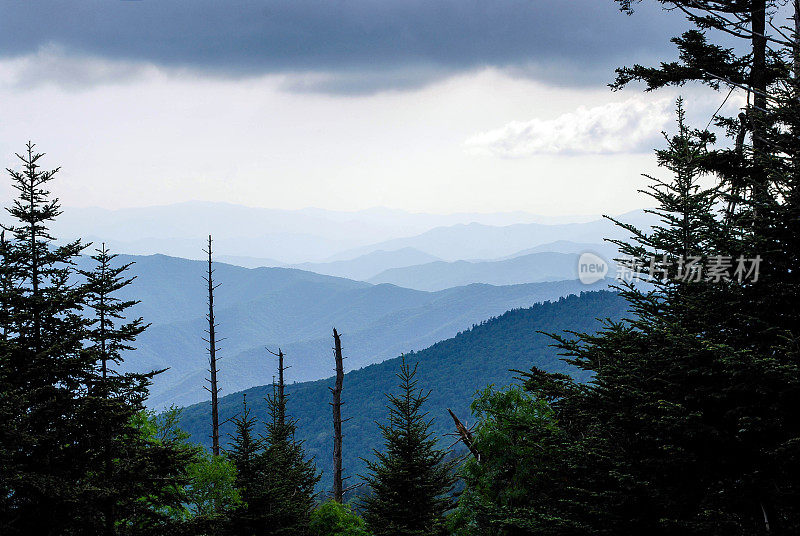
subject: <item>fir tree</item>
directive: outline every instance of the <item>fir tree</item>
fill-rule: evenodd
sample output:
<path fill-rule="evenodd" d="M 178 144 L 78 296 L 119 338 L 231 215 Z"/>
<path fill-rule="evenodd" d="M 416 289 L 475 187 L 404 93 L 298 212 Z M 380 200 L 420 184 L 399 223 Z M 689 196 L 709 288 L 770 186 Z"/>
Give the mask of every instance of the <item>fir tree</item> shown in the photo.
<path fill-rule="evenodd" d="M 40 164 L 43 154 L 34 152 L 34 144 L 28 143 L 25 152 L 17 155 L 22 162 L 22 171 L 8 170 L 18 195 L 8 212 L 18 223 L 4 227 L 12 239 L 5 243 L 3 278 L 14 279 L 16 289 L 11 296 L 4 294 L 4 299 L 12 299 L 5 322 L 6 338 L 0 363 L 0 404 L 4 421 L 0 423 L 0 450 L 3 461 L 2 484 L 0 531 L 5 534 L 52 534 L 65 532 L 72 523 L 74 509 L 80 506 L 81 484 L 90 460 L 80 417 L 94 369 L 94 356 L 82 349 L 87 321 L 80 314 L 85 291 L 71 279 L 72 264 L 84 247 L 79 240 L 56 246 L 47 226 L 60 214 L 58 200 L 51 197 L 47 186 L 59 170 L 43 171 Z"/>
<path fill-rule="evenodd" d="M 8 170 L 19 195 L 9 212 L 19 223 L 5 228 L 0 244 L 2 259 L 0 282 L 2 321 L 0 343 L 0 507 L 0 532 L 5 534 L 163 534 L 172 526 L 166 511 L 181 504 L 184 496 L 179 492 L 193 454 L 174 442 L 155 439 L 143 423 L 143 403 L 152 374 L 118 374 L 112 368 L 144 327 L 140 318 L 126 323 L 123 315 L 134 302 L 118 300 L 114 294 L 132 281 L 122 275 L 128 266 L 112 267 L 113 256 L 103 249 L 95 257 L 96 270 L 84 272 L 85 284 L 73 264 L 84 248 L 79 240 L 58 246 L 47 227 L 60 213 L 58 202 L 46 188 L 57 172 L 40 170 L 41 155 L 29 143 L 26 152 L 18 157 L 23 161 L 22 171 Z"/>
<path fill-rule="evenodd" d="M 86 307 L 93 312 L 86 334 L 89 346 L 85 349 L 95 357 L 94 375 L 89 381 L 83 419 L 86 437 L 94 439 L 90 447 L 94 466 L 99 467 L 87 475 L 87 492 L 81 501 L 87 511 L 83 520 L 84 526 L 99 525 L 97 531 L 109 535 L 117 534 L 117 525 L 135 514 L 141 496 L 153 493 L 151 481 L 153 475 L 141 466 L 142 461 L 151 457 L 150 446 L 139 434 L 135 422 L 136 415 L 143 411 L 148 385 L 156 372 L 145 374 L 126 373 L 121 375 L 112 367 L 122 362 L 122 352 L 133 350 L 134 339 L 146 329 L 142 317 L 127 321 L 125 317 L 127 310 L 138 302 L 131 300 L 121 300 L 115 295 L 134 281 L 124 275 L 132 263 L 114 266 L 115 255 L 111 255 L 104 245 L 92 256 L 95 266 L 93 270 L 79 272 L 86 278 Z"/>
<path fill-rule="evenodd" d="M 256 438 L 254 432 L 256 421 L 245 404 L 242 412 L 235 421 L 236 433 L 228 455 L 237 467 L 237 482 L 243 503 L 240 507 L 231 513 L 230 528 L 233 533 L 247 535 L 306 535 L 309 531 L 310 516 L 315 504 L 315 487 L 320 478 L 312 461 L 307 459 L 301 443 L 295 439 L 296 422 L 286 413 L 288 396 L 285 391 L 284 374 L 284 354 L 280 350 L 275 355 L 279 358 L 277 383 L 273 384 L 273 393 L 267 397 L 268 415 L 265 433 L 262 437 Z"/>
<path fill-rule="evenodd" d="M 236 468 L 236 484 L 242 503 L 238 508 L 230 513 L 230 523 L 231 532 L 244 535 L 259 534 L 258 530 L 260 517 L 259 508 L 263 493 L 262 486 L 264 474 L 269 468 L 264 466 L 265 459 L 263 455 L 263 443 L 256 433 L 257 420 L 247 405 L 246 394 L 244 394 L 242 412 L 232 420 L 235 427 L 235 433 L 232 437 L 232 441 L 226 451 L 226 455 Z"/>
<path fill-rule="evenodd" d="M 397 375 L 400 381 L 400 395 L 389 394 L 389 423 L 379 425 L 384 441 L 384 451 L 374 451 L 375 460 L 367 461 L 369 474 L 364 478 L 372 491 L 363 501 L 363 512 L 369 531 L 376 536 L 428 536 L 446 533 L 445 514 L 452 507 L 450 497 L 454 484 L 454 461 L 446 461 L 447 452 L 437 448 L 437 439 L 429 432 L 432 422 L 422 408 L 430 395 L 417 388 L 416 372 L 417 366 L 412 369 L 403 359 L 400 371 Z"/>
<path fill-rule="evenodd" d="M 266 448 L 264 454 L 267 472 L 264 476 L 264 495 L 269 505 L 265 523 L 272 529 L 266 534 L 285 535 L 305 535 L 309 533 L 310 516 L 315 504 L 315 487 L 320 478 L 312 460 L 307 459 L 301 443 L 295 439 L 296 423 L 287 413 L 288 396 L 285 390 L 283 353 L 279 350 L 278 383 L 273 386 L 273 393 L 266 398 L 269 413 L 264 440 Z"/>

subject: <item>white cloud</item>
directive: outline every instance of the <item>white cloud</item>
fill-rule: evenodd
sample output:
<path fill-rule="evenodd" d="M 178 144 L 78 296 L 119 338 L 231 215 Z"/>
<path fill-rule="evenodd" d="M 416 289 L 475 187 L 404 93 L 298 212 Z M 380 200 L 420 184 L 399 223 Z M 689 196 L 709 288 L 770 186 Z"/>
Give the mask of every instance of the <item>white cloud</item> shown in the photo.
<path fill-rule="evenodd" d="M 592 107 L 581 106 L 574 111 L 546 120 L 536 118 L 529 121 L 513 121 L 500 128 L 487 131 L 471 137 L 465 144 L 469 152 L 511 158 L 516 158 L 542 154 L 597 154 L 650 152 L 657 142 L 661 132 L 672 118 L 674 103 L 670 97 L 650 102 L 641 97 L 634 97 L 622 102 L 615 102 Z"/>

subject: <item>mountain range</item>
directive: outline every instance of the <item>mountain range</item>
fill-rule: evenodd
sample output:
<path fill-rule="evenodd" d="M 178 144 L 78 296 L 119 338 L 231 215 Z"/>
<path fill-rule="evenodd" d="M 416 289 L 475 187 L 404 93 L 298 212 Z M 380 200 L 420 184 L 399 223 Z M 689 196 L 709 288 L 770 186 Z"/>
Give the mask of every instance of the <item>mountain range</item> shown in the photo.
<path fill-rule="evenodd" d="M 248 267 L 297 265 L 303 263 L 324 264 L 349 260 L 379 251 L 391 253 L 409 248 L 433 258 L 410 260 L 399 254 L 400 264 L 381 264 L 374 273 L 363 275 L 341 270 L 341 266 L 318 267 L 319 272 L 356 278 L 367 278 L 387 269 L 437 260 L 495 260 L 530 248 L 560 240 L 598 244 L 605 239 L 626 235 L 610 221 L 596 217 L 548 218 L 520 212 L 489 214 L 468 213 L 444 215 L 411 213 L 381 208 L 352 212 L 341 212 L 317 209 L 285 210 L 248 207 L 223 203 L 190 202 L 171 205 L 111 210 L 96 208 L 67 208 L 53 226 L 54 235 L 67 239 L 79 236 L 94 242 L 104 242 L 115 251 L 130 254 L 162 254 L 200 260 L 206 236 L 214 234 L 219 259 Z M 624 221 L 641 226 L 651 225 L 653 218 L 639 210 L 619 217 Z"/>
<path fill-rule="evenodd" d="M 448 338 L 478 322 L 506 311 L 594 288 L 605 288 L 603 280 L 590 288 L 575 281 L 566 281 L 504 286 L 474 284 L 433 292 L 420 291 L 386 284 L 376 285 L 286 268 L 265 268 L 249 269 L 215 262 L 215 281 L 221 284 L 215 294 L 215 312 L 221 344 L 221 385 L 224 392 L 231 392 L 271 381 L 272 370 L 263 365 L 270 355 L 266 349 L 282 348 L 295 363 L 287 375 L 289 381 L 303 381 L 323 378 L 330 374 L 331 330 L 334 326 L 342 332 L 348 363 L 352 367 L 361 367 L 407 352 L 421 349 L 437 341 Z M 118 262 L 134 262 L 130 272 L 138 277 L 119 297 L 140 300 L 132 312 L 153 324 L 137 339 L 137 350 L 129 353 L 124 364 L 125 370 L 169 369 L 156 378 L 151 390 L 150 406 L 183 405 L 203 400 L 207 358 L 204 341 L 207 309 L 205 283 L 202 278 L 208 266 L 204 262 L 158 255 L 148 256 L 120 256 Z"/>
<path fill-rule="evenodd" d="M 579 255 L 575 253 L 542 252 L 518 256 L 503 260 L 493 261 L 462 261 L 448 262 L 440 261 L 412 266 L 389 269 L 369 279 L 368 282 L 376 284 L 387 283 L 414 289 L 433 291 L 476 283 L 485 283 L 495 285 L 511 285 L 525 283 L 578 279 L 578 263 Z"/>

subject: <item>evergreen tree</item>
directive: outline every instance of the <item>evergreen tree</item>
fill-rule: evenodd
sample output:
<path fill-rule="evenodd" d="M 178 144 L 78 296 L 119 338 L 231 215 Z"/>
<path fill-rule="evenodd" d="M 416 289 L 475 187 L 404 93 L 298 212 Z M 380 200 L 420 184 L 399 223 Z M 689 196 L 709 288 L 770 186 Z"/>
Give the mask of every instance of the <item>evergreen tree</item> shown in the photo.
<path fill-rule="evenodd" d="M 659 165 L 673 173 L 671 180 L 654 179 L 648 192 L 659 206 L 651 212 L 661 219 L 651 232 L 625 226 L 633 235 L 633 242 L 616 242 L 623 256 L 653 260 L 649 263 L 630 262 L 647 276 L 649 287 L 623 283 L 619 289 L 631 307 L 631 321 L 609 322 L 598 335 L 570 334 L 555 337 L 573 365 L 595 374 L 589 386 L 537 370 L 524 375 L 526 386 L 553 412 L 534 419 L 536 412 L 497 411 L 503 396 L 479 400 L 480 430 L 494 432 L 482 440 L 486 461 L 468 466 L 464 508 L 475 513 L 467 519 L 478 534 L 606 534 L 610 535 L 669 534 L 725 535 L 793 532 L 797 528 L 798 426 L 791 414 L 800 385 L 798 363 L 784 345 L 789 323 L 768 322 L 752 293 L 760 281 L 717 278 L 692 269 L 687 260 L 698 259 L 701 267 L 732 253 L 754 254 L 760 240 L 751 223 L 733 232 L 725 223 L 727 205 L 723 186 L 700 187 L 709 160 L 720 159 L 708 146 L 714 139 L 708 132 L 688 130 L 679 101 L 678 132 L 658 154 Z M 516 463 L 502 443 L 519 434 Z M 760 218 L 766 219 L 771 212 L 761 205 Z M 735 275 L 735 254 L 728 273 Z"/>
<path fill-rule="evenodd" d="M 234 465 L 236 469 L 236 484 L 242 503 L 237 509 L 230 513 L 230 527 L 232 533 L 247 535 L 258 534 L 259 520 L 260 516 L 259 505 L 263 494 L 262 485 L 263 476 L 269 468 L 264 466 L 265 459 L 263 455 L 263 443 L 256 433 L 257 420 L 252 414 L 247 404 L 246 393 L 243 397 L 243 405 L 242 412 L 232 420 L 236 430 L 230 445 L 226 451 L 226 456 Z"/>
<path fill-rule="evenodd" d="M 125 275 L 132 263 L 114 266 L 115 257 L 103 245 L 92 258 L 96 264 L 93 270 L 80 272 L 86 279 L 86 304 L 93 314 L 85 336 L 88 342 L 86 350 L 95 356 L 95 372 L 90 381 L 83 417 L 85 436 L 92 439 L 90 455 L 95 469 L 87 473 L 87 492 L 81 501 L 84 506 L 83 527 L 97 525 L 97 532 L 112 536 L 129 519 L 137 516 L 142 496 L 156 496 L 162 485 L 153 482 L 169 479 L 169 475 L 181 474 L 181 468 L 165 468 L 166 474 L 156 475 L 142 464 L 154 456 L 163 454 L 163 446 L 155 446 L 139 433 L 135 417 L 143 411 L 148 385 L 156 372 L 144 374 L 128 373 L 120 374 L 112 367 L 122 362 L 122 352 L 133 350 L 134 339 L 146 329 L 142 317 L 127 321 L 125 317 L 127 311 L 138 302 L 131 300 L 121 300 L 115 295 L 134 281 Z"/>
<path fill-rule="evenodd" d="M 417 386 L 416 374 L 417 366 L 412 369 L 403 359 L 400 371 L 397 375 L 400 381 L 400 395 L 386 395 L 390 403 L 388 424 L 379 424 L 384 441 L 384 452 L 374 451 L 375 460 L 367 462 L 369 473 L 365 478 L 372 491 L 363 501 L 363 512 L 369 531 L 376 536 L 428 536 L 446 533 L 445 514 L 452 507 L 450 497 L 454 484 L 454 461 L 446 461 L 447 452 L 437 448 L 437 439 L 429 432 L 432 422 L 422 408 L 431 393 L 425 394 Z"/>
<path fill-rule="evenodd" d="M 310 516 L 315 504 L 315 487 L 320 478 L 312 460 L 307 460 L 301 443 L 295 439 L 296 422 L 286 414 L 288 396 L 285 391 L 283 353 L 279 350 L 278 383 L 273 385 L 273 393 L 267 397 L 268 417 L 264 437 L 256 438 L 253 433 L 256 423 L 245 403 L 242 412 L 235 421 L 236 433 L 228 455 L 238 469 L 237 482 L 243 503 L 240 507 L 231 513 L 230 529 L 233 533 L 245 535 L 305 535 L 309 533 Z"/>
<path fill-rule="evenodd" d="M 180 505 L 185 497 L 179 492 L 194 452 L 171 440 L 154 438 L 142 415 L 148 385 L 153 374 L 117 374 L 112 368 L 144 328 L 141 318 L 125 323 L 124 312 L 136 302 L 118 300 L 114 294 L 132 281 L 123 275 L 128 266 L 111 267 L 114 257 L 103 248 L 95 257 L 97 269 L 80 273 L 73 264 L 84 248 L 80 240 L 57 246 L 47 227 L 60 213 L 57 199 L 51 199 L 47 186 L 58 170 L 40 170 L 40 155 L 29 142 L 26 152 L 19 156 L 23 163 L 22 171 L 8 170 L 19 195 L 9 212 L 19 223 L 5 227 L 0 240 L 0 307 L 0 465 L 0 533 L 11 534 L 163 534 L 174 526 L 165 512 Z"/>
<path fill-rule="evenodd" d="M 264 495 L 269 505 L 266 521 L 271 530 L 266 534 L 306 536 L 309 532 L 310 517 L 315 505 L 315 487 L 320 478 L 313 461 L 306 458 L 301 442 L 295 439 L 296 423 L 287 413 L 288 396 L 285 391 L 283 353 L 279 350 L 279 379 L 277 384 L 273 386 L 273 393 L 267 397 L 269 417 L 266 426 L 266 433 L 263 439 L 266 447 L 264 454 L 267 472 L 264 476 Z"/>
<path fill-rule="evenodd" d="M 80 417 L 94 369 L 94 356 L 82 348 L 87 321 L 80 315 L 85 290 L 71 280 L 71 266 L 84 247 L 79 240 L 56 246 L 47 226 L 60 214 L 58 200 L 51 197 L 47 186 L 59 170 L 43 171 L 40 166 L 42 154 L 34 152 L 34 144 L 28 143 L 25 152 L 17 155 L 22 162 L 22 171 L 8 170 L 18 195 L 8 212 L 17 224 L 3 227 L 13 238 L 4 245 L 3 276 L 16 282 L 13 294 L 3 293 L 7 304 L 4 329 L 6 333 L 0 365 L 0 405 L 2 409 L 0 427 L 0 451 L 3 462 L 0 531 L 4 534 L 54 534 L 67 532 L 82 495 L 80 484 L 89 467 L 89 455 Z"/>

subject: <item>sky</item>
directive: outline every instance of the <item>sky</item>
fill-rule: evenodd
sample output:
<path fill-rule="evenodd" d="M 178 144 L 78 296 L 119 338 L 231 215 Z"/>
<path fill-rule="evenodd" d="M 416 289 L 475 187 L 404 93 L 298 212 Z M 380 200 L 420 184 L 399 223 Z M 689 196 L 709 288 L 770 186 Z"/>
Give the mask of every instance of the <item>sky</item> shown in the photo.
<path fill-rule="evenodd" d="M 725 96 L 691 87 L 645 95 L 639 86 L 613 93 L 608 87 L 615 66 L 654 62 L 674 55 L 668 39 L 684 26 L 678 15 L 661 11 L 655 2 L 640 3 L 632 16 L 620 13 L 612 0 L 391 0 L 263 1 L 89 0 L 79 3 L 48 0 L 3 3 L 0 9 L 0 157 L 4 167 L 17 167 L 14 156 L 30 138 L 46 154 L 45 167 L 61 166 L 60 179 L 52 188 L 66 206 L 134 207 L 200 200 L 289 209 L 312 207 L 353 211 L 377 206 L 431 213 L 523 211 L 545 215 L 623 213 L 649 204 L 637 190 L 646 184 L 641 173 L 658 173 L 651 150 L 662 143 L 661 132 L 672 128 L 675 97 L 685 95 L 690 118 L 704 125 Z M 6 203 L 13 192 L 4 180 L 0 192 Z"/>

